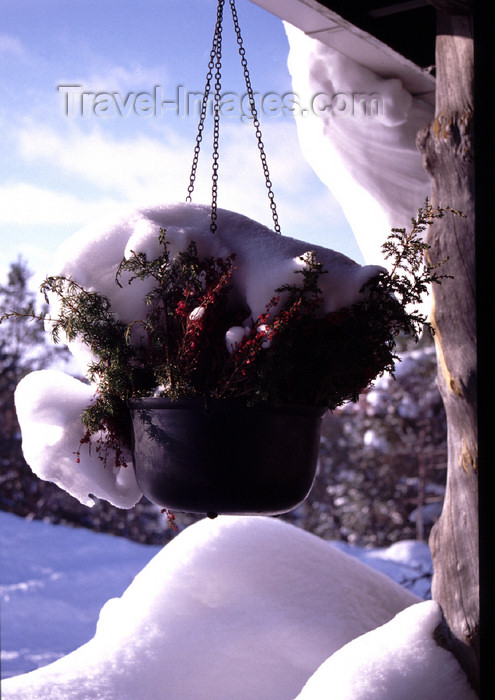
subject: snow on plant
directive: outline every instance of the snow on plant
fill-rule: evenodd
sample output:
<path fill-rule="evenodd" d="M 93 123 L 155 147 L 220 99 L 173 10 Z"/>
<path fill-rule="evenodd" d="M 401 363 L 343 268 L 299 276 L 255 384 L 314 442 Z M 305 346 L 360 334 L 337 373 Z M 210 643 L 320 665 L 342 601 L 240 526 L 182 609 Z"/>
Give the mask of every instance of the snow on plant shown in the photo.
<path fill-rule="evenodd" d="M 245 218 L 228 212 L 228 224 L 214 235 L 204 225 L 205 208 L 167 204 L 164 217 L 153 212 L 154 224 L 143 227 L 134 223 L 124 256 L 114 269 L 112 286 L 93 270 L 66 269 L 64 274 L 47 277 L 41 288 L 55 312 L 43 318 L 54 339 L 91 351 L 86 376 L 93 388 L 93 398 L 82 412 L 83 431 L 72 451 L 80 461 L 82 445 L 87 445 L 101 461 L 120 467 L 128 464 L 131 445 L 131 421 L 127 399 L 150 396 L 221 398 L 237 398 L 251 405 L 259 402 L 317 405 L 331 410 L 348 400 L 354 400 L 378 375 L 395 370 L 395 337 L 402 332 L 417 337 L 427 319 L 409 305 L 419 303 L 429 283 L 443 279 L 424 259 L 429 246 L 419 239 L 423 228 L 449 209 L 433 209 L 427 199 L 410 231 L 393 230 L 383 250 L 393 260 L 391 273 L 377 267 L 362 268 L 340 254 L 317 247 L 315 251 L 301 254 L 303 242 L 281 237 Z M 272 254 L 272 290 L 260 311 L 260 290 L 269 289 L 270 282 L 260 270 L 267 271 Z M 108 257 L 112 232 L 102 244 Z M 129 285 L 134 289 L 127 297 L 116 295 L 124 292 Z M 32 311 L 26 310 L 25 318 L 34 318 Z M 109 270 L 108 261 L 103 254 L 101 260 Z"/>
<path fill-rule="evenodd" d="M 321 313 L 323 298 L 317 281 L 325 271 L 312 252 L 305 257 L 305 266 L 295 272 L 303 277 L 302 285 L 286 284 L 279 288 L 257 319 L 250 319 L 242 338 L 229 348 L 225 337 L 245 317 L 246 309 L 231 302 L 229 282 L 235 273 L 234 256 L 200 259 L 193 241 L 172 260 L 165 229 L 160 232 L 161 255 L 150 261 L 145 253 L 134 253 L 120 262 L 116 278 L 118 286 L 124 271 L 131 273 L 128 283 L 152 279 L 154 285 L 144 298 L 148 311 L 145 317 L 126 324 L 115 316 L 109 299 L 95 291 L 89 292 L 69 278 L 49 276 L 41 287 L 45 295 L 56 294 L 59 302 L 59 316 L 49 319 L 54 340 L 60 340 L 62 333 L 69 342 L 78 338 L 88 345 L 97 359 L 88 366 L 88 379 L 97 385 L 95 398 L 81 416 L 86 432 L 80 443 L 89 443 L 91 436 L 104 431 L 104 443 L 96 448 L 107 458 L 108 448 L 115 453 L 115 467 L 122 464 L 120 442 L 130 448 L 131 429 L 127 398 L 162 395 L 173 399 L 195 396 L 222 398 L 241 397 L 250 403 L 258 402 L 316 404 L 332 409 L 348 398 L 353 398 L 381 371 L 392 368 L 392 356 L 379 347 L 390 329 L 380 328 L 375 318 L 374 339 L 366 332 L 368 304 L 343 312 Z M 387 294 L 381 304 L 394 307 L 398 323 L 397 303 Z M 352 365 L 353 352 L 358 356 Z"/>

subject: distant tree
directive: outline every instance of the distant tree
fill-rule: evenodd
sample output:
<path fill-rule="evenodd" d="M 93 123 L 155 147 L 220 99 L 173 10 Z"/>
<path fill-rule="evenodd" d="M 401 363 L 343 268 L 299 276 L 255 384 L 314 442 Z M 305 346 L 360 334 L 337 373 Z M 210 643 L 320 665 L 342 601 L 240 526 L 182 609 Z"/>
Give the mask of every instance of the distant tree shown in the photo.
<path fill-rule="evenodd" d="M 15 439 L 18 429 L 14 406 L 14 392 L 18 383 L 27 373 L 47 366 L 58 358 L 62 358 L 67 352 L 66 347 L 54 346 L 45 332 L 42 322 L 35 320 L 28 322 L 23 319 L 7 315 L 0 324 L 0 443 L 3 453 L 11 440 Z M 11 263 L 5 284 L 0 285 L 0 318 L 13 311 L 20 312 L 24 310 L 28 313 L 35 310 L 36 294 L 29 288 L 29 280 L 32 275 L 25 261 L 20 257 L 15 263 Z"/>

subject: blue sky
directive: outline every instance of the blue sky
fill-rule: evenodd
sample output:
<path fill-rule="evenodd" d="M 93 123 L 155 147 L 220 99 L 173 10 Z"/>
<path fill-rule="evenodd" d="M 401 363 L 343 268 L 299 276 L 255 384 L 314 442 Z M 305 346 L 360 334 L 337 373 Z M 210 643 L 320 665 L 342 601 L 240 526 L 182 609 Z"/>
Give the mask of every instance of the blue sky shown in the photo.
<path fill-rule="evenodd" d="M 46 273 L 53 250 L 74 231 L 119 207 L 162 201 L 182 201 L 186 195 L 198 118 L 185 97 L 203 90 L 216 14 L 215 0 L 150 0 L 139 4 L 130 0 L 0 0 L 0 150 L 2 162 L 0 173 L 0 270 L 3 278 L 9 263 L 21 254 L 39 277 Z M 300 152 L 294 119 L 288 111 L 277 108 L 276 100 L 293 89 L 287 67 L 288 44 L 282 22 L 247 0 L 236 0 L 253 87 L 261 96 L 271 92 L 275 97 L 259 115 L 283 233 L 340 250 L 361 262 L 361 257 L 351 231 L 337 203 L 314 174 Z M 221 122 L 219 204 L 271 225 L 271 217 L 252 123 L 241 117 L 239 98 L 245 89 L 229 8 L 226 2 L 223 37 L 223 68 L 222 91 L 233 94 Z M 193 202 L 209 202 L 211 162 L 210 119 L 205 133 Z M 99 106 L 80 93 L 99 94 Z M 71 115 L 66 114 L 70 99 Z"/>

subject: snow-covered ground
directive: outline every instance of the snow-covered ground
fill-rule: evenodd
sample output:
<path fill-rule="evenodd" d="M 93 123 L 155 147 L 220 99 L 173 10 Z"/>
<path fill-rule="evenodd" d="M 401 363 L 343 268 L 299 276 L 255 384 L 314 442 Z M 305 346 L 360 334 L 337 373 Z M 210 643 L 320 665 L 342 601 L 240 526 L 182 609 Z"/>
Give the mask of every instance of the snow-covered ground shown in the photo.
<path fill-rule="evenodd" d="M 432 565 L 426 544 L 405 541 L 384 550 L 365 550 L 336 546 L 277 519 L 260 517 L 220 517 L 213 521 L 205 519 L 187 528 L 164 548 L 136 544 L 120 538 L 23 519 L 0 512 L 1 537 L 2 649 L 3 698 L 78 700 L 101 697 L 110 700 L 157 700 L 174 696 L 182 700 L 307 699 L 324 698 L 396 700 L 470 700 L 473 696 L 454 658 L 434 643 L 432 634 L 441 617 L 437 604 L 422 600 L 394 582 L 393 577 L 405 584 Z"/>
<path fill-rule="evenodd" d="M 41 521 L 25 519 L 0 511 L 0 587 L 2 604 L 1 613 L 1 657 L 3 678 L 26 672 L 47 664 L 68 653 L 93 637 L 100 609 L 108 599 L 121 595 L 134 577 L 161 548 L 154 546 L 139 545 L 123 538 L 99 534 L 86 529 L 52 525 Z"/>

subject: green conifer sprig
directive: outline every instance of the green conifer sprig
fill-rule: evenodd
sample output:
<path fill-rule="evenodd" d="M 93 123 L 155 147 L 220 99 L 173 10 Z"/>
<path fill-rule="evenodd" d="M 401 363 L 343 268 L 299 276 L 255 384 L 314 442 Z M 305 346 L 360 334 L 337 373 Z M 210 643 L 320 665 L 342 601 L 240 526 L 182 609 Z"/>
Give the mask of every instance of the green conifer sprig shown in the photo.
<path fill-rule="evenodd" d="M 430 200 L 426 197 L 424 206 L 419 208 L 416 217 L 411 219 L 411 228 L 393 228 L 382 248 L 385 259 L 390 261 L 391 266 L 390 271 L 381 275 L 369 285 L 370 290 L 379 286 L 380 292 L 394 294 L 404 311 L 402 320 L 403 326 L 402 331 L 417 339 L 425 326 L 432 332 L 432 326 L 419 310 L 408 310 L 411 305 L 421 304 L 431 284 L 440 284 L 442 280 L 452 278 L 446 274 L 440 274 L 436 271 L 446 263 L 447 259 L 432 264 L 428 259 L 430 246 L 422 237 L 427 228 L 433 224 L 436 219 L 442 218 L 448 213 L 460 216 L 464 216 L 461 212 L 450 207 L 433 207 Z"/>
<path fill-rule="evenodd" d="M 229 353 L 224 336 L 230 327 L 246 323 L 246 308 L 235 299 L 230 282 L 235 272 L 234 257 L 200 259 L 195 242 L 172 258 L 165 230 L 159 232 L 160 253 L 154 260 L 136 251 L 120 262 L 116 275 L 116 285 L 146 283 L 144 317 L 126 323 L 115 316 L 108 297 L 85 288 L 72 279 L 61 276 L 47 278 L 40 288 L 46 300 L 57 297 L 58 317 L 38 316 L 30 309 L 14 315 L 47 321 L 55 342 L 80 340 L 91 349 L 95 360 L 89 365 L 88 379 L 97 385 L 96 395 L 81 417 L 87 430 L 80 444 L 88 444 L 97 433 L 97 451 L 104 462 L 112 452 L 117 466 L 123 464 L 123 448 L 131 445 L 131 427 L 127 401 L 131 397 L 162 395 L 174 398 L 193 396 L 242 399 L 251 404 L 259 402 L 311 404 L 333 409 L 348 400 L 354 400 L 378 375 L 395 370 L 395 342 L 398 334 L 409 334 L 416 339 L 428 323 L 418 306 L 432 283 L 439 283 L 450 276 L 437 272 L 444 261 L 432 265 L 427 259 L 429 245 L 420 237 L 427 227 L 447 213 L 461 214 L 449 208 L 433 208 L 428 198 L 409 229 L 393 229 L 383 247 L 384 256 L 391 261 L 390 272 L 382 272 L 364 285 L 360 301 L 347 308 L 324 314 L 320 279 L 327 272 L 312 252 L 305 255 L 305 265 L 294 274 L 302 275 L 302 283 L 283 284 L 267 304 L 265 312 L 251 322 L 243 340 Z"/>

